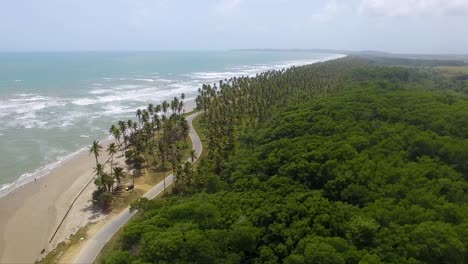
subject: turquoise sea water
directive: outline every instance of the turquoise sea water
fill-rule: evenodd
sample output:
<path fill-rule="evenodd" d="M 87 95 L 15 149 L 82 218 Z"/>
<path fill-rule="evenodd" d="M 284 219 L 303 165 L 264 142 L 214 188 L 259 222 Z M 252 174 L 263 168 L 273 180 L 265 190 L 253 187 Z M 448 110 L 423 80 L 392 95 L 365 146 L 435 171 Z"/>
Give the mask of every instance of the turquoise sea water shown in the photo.
<path fill-rule="evenodd" d="M 340 57 L 336 54 L 295 53 L 287 52 L 195 51 L 173 52 L 78 53 L 0 53 L 0 196 L 36 177 L 44 176 L 52 169 L 94 140 L 106 138 L 109 125 L 118 120 L 134 118 L 134 113 L 137 108 L 146 106 L 150 102 L 156 104 L 185 92 L 187 99 L 196 97 L 197 89 L 204 83 L 213 83 L 225 78 L 244 75 L 252 75 L 270 69 L 278 69 Z"/>

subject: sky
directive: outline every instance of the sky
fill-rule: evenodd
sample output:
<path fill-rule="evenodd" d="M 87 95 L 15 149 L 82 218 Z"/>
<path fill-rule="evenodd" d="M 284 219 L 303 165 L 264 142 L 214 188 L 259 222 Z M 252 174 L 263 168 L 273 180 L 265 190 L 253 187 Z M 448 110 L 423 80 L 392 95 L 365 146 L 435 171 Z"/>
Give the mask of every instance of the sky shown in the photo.
<path fill-rule="evenodd" d="M 254 48 L 310 48 L 360 50 L 376 50 L 400 53 L 458 53 L 468 54 L 468 0 L 39 0 L 0 0 L 0 51 L 105 51 L 128 50 L 216 50 Z"/>

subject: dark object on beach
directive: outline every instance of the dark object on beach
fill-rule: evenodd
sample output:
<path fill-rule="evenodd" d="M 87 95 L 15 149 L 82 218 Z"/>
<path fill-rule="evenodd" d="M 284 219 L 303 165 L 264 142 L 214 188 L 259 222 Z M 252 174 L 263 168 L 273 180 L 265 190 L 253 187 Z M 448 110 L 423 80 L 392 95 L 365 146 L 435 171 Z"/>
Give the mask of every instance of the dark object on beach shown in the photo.
<path fill-rule="evenodd" d="M 45 248 L 44 247 L 41 251 L 41 255 L 42 254 L 45 252 Z"/>
<path fill-rule="evenodd" d="M 125 189 L 127 191 L 134 189 L 134 185 L 132 184 L 128 184 Z"/>

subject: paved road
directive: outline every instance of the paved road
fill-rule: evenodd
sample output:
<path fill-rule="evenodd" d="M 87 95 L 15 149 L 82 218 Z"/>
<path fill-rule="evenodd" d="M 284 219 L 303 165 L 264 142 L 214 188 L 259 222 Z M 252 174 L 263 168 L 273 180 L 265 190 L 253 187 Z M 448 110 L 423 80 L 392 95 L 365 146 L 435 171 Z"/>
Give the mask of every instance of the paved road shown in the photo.
<path fill-rule="evenodd" d="M 129 207 L 128 207 L 119 214 L 113 218 L 92 237 L 88 239 L 77 257 L 75 258 L 74 263 L 81 264 L 86 264 L 93 263 L 100 251 L 109 240 L 125 223 L 127 223 L 136 212 L 130 212 Z M 186 118 L 190 127 L 190 133 L 189 135 L 192 141 L 193 147 L 197 154 L 197 156 L 201 154 L 202 150 L 202 146 L 201 141 L 195 130 L 193 129 L 192 122 L 194 118 L 200 114 L 200 112 L 196 112 Z M 164 190 L 164 183 L 162 181 L 142 196 L 149 199 L 153 199 Z M 173 174 L 166 177 L 166 187 L 172 183 L 173 179 Z"/>

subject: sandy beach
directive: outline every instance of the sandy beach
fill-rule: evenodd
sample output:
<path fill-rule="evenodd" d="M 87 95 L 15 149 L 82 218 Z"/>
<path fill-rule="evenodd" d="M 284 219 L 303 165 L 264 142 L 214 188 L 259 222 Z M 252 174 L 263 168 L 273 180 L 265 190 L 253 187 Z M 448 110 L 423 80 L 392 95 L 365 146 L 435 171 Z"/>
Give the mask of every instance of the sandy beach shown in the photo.
<path fill-rule="evenodd" d="M 0 199 L 0 263 L 31 263 L 43 257 L 61 242 L 67 239 L 80 228 L 90 223 L 100 221 L 110 216 L 101 213 L 92 209 L 90 198 L 96 186 L 92 183 L 88 186 L 76 201 L 53 240 L 49 242 L 73 201 L 86 185 L 94 176 L 93 169 L 95 162 L 94 156 L 90 155 L 84 150 L 65 162 L 45 176 L 22 186 Z M 194 101 L 186 101 L 185 111 L 189 113 L 195 106 Z M 108 155 L 103 152 L 99 160 L 103 163 L 108 159 Z M 111 141 L 103 142 L 104 150 Z M 44 248 L 46 253 L 40 253 Z"/>
<path fill-rule="evenodd" d="M 101 220 L 105 215 L 94 212 L 91 205 L 90 199 L 95 187 L 92 182 L 77 200 L 72 209 L 51 243 L 49 241 L 72 202 L 75 198 L 93 177 L 94 157 L 83 151 L 53 171 L 49 175 L 27 184 L 0 199 L 0 263 L 32 263 L 43 256 L 41 252 L 44 248 L 46 253 L 51 250 L 60 242 L 66 239 L 80 228 L 90 222 Z M 99 159 L 103 162 L 108 158 L 106 154 Z"/>

